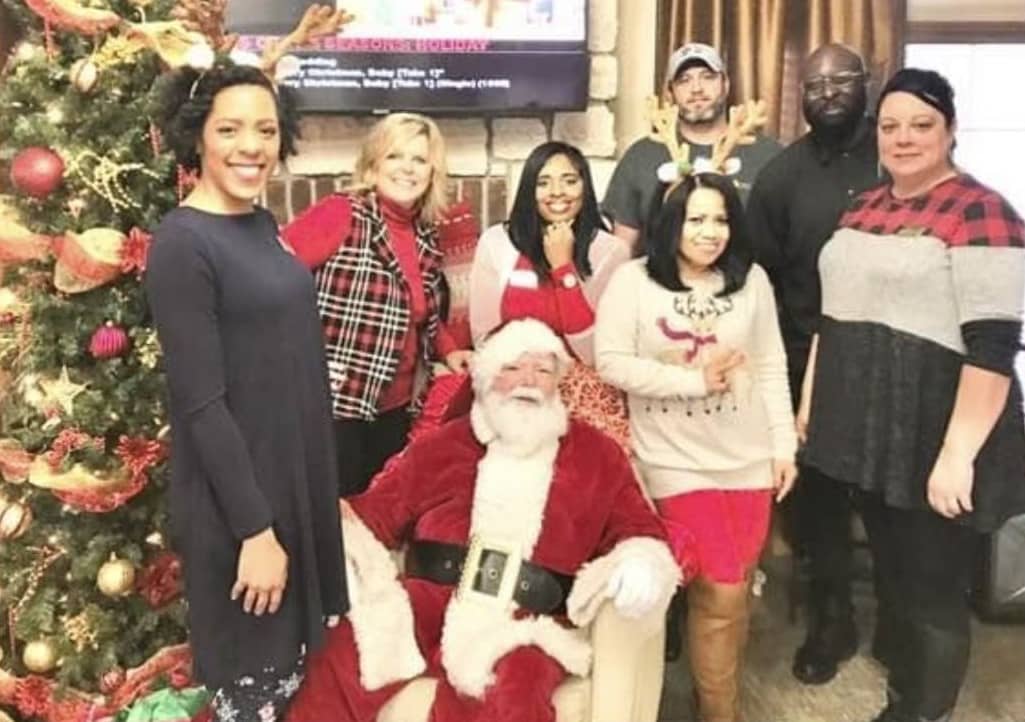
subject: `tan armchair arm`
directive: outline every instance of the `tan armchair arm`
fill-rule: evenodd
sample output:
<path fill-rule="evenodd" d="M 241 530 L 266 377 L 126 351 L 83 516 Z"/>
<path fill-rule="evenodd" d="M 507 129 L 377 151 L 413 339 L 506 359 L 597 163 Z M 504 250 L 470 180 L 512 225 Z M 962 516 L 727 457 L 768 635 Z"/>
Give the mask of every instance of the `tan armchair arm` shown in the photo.
<path fill-rule="evenodd" d="M 591 722 L 656 722 L 658 714 L 664 671 L 664 625 L 659 625 L 656 632 L 647 636 L 638 633 L 638 624 L 619 615 L 611 603 L 605 603 L 599 612 L 592 626 L 593 667 L 591 682 Z"/>

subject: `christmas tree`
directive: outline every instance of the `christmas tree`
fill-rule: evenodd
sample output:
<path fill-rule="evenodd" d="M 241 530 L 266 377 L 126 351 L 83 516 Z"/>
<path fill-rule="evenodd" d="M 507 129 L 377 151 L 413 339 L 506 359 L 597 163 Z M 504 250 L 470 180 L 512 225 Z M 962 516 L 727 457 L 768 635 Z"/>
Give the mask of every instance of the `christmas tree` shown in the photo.
<path fill-rule="evenodd" d="M 0 705 L 24 719 L 87 720 L 113 714 L 150 689 L 182 675 L 188 664 L 179 564 L 164 539 L 167 432 L 159 348 L 148 320 L 141 284 L 150 230 L 179 199 L 183 182 L 149 117 L 153 84 L 162 72 L 182 64 L 187 49 L 203 39 L 202 24 L 224 9 L 219 0 L 183 0 L 176 9 L 166 0 L 2 0 L 21 26 L 23 39 L 8 58 L 0 86 L 0 157 L 11 167 L 8 194 L 0 197 L 0 658 Z"/>

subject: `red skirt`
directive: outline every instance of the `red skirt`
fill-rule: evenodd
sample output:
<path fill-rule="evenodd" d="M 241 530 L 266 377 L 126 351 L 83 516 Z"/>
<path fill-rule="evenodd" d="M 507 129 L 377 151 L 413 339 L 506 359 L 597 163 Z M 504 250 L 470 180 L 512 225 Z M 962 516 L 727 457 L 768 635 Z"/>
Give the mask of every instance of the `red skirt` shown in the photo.
<path fill-rule="evenodd" d="M 717 489 L 694 491 L 655 500 L 655 504 L 667 528 L 672 550 L 683 568 L 685 578 L 697 576 L 719 583 L 740 583 L 757 563 L 768 533 L 773 493 L 771 489 L 762 489 L 726 491 Z M 688 570 L 686 566 L 694 563 L 696 569 Z"/>

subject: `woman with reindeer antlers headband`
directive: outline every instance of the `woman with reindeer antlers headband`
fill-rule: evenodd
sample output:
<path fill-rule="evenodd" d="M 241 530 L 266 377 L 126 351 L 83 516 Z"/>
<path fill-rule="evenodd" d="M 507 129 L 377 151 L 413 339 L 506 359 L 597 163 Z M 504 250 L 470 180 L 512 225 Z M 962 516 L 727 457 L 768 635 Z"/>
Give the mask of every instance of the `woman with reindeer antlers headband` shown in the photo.
<path fill-rule="evenodd" d="M 215 721 L 277 720 L 302 679 L 304 653 L 322 643 L 324 622 L 347 609 L 327 377 L 313 282 L 307 270 L 280 244 L 274 217 L 254 204 L 278 162 L 294 151 L 296 118 L 288 97 L 265 73 L 271 66 L 253 67 L 220 56 L 201 72 L 185 66 L 167 77 L 160 90 L 158 115 L 165 137 L 182 166 L 199 172 L 198 183 L 180 206 L 165 216 L 155 234 L 144 282 L 166 363 L 172 442 L 170 501 L 172 544 L 183 557 L 195 676 L 212 690 Z M 311 7 L 306 25 L 336 30 L 345 13 Z"/>
<path fill-rule="evenodd" d="M 733 181 L 717 172 L 684 173 L 665 192 L 647 227 L 647 256 L 625 264 L 615 273 L 599 303 L 595 342 L 598 372 L 610 383 L 627 391 L 631 437 L 641 475 L 678 549 L 697 549 L 697 569 L 689 570 L 687 638 L 700 721 L 733 722 L 739 718 L 740 668 L 750 620 L 750 583 L 768 530 L 772 499 L 781 500 L 794 484 L 796 441 L 785 358 L 772 289 L 764 269 L 752 263 L 744 212 Z M 762 116 L 757 103 L 733 111 L 729 132 L 717 146 L 712 161 L 715 169 L 727 168 L 731 150 L 758 126 Z M 686 145 L 678 144 L 674 132 L 668 138 L 678 170 L 689 171 Z"/>

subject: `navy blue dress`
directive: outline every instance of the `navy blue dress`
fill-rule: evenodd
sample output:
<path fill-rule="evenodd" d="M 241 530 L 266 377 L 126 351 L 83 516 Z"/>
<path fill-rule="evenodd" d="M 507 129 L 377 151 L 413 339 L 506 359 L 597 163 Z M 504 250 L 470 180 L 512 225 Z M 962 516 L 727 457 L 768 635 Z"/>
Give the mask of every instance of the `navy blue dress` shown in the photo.
<path fill-rule="evenodd" d="M 324 617 L 347 611 L 327 373 L 312 278 L 307 270 L 279 245 L 275 219 L 262 208 L 242 215 L 221 215 L 183 206 L 167 214 L 156 231 L 144 283 L 163 351 L 169 389 L 169 411 L 172 436 L 170 502 L 172 546 L 183 556 L 196 679 L 215 689 L 268 667 L 283 669 L 293 666 L 305 648 L 314 649 L 322 642 Z M 240 601 L 231 601 L 241 541 L 271 525 L 289 557 L 287 585 L 279 612 L 259 617 L 243 612 Z"/>

